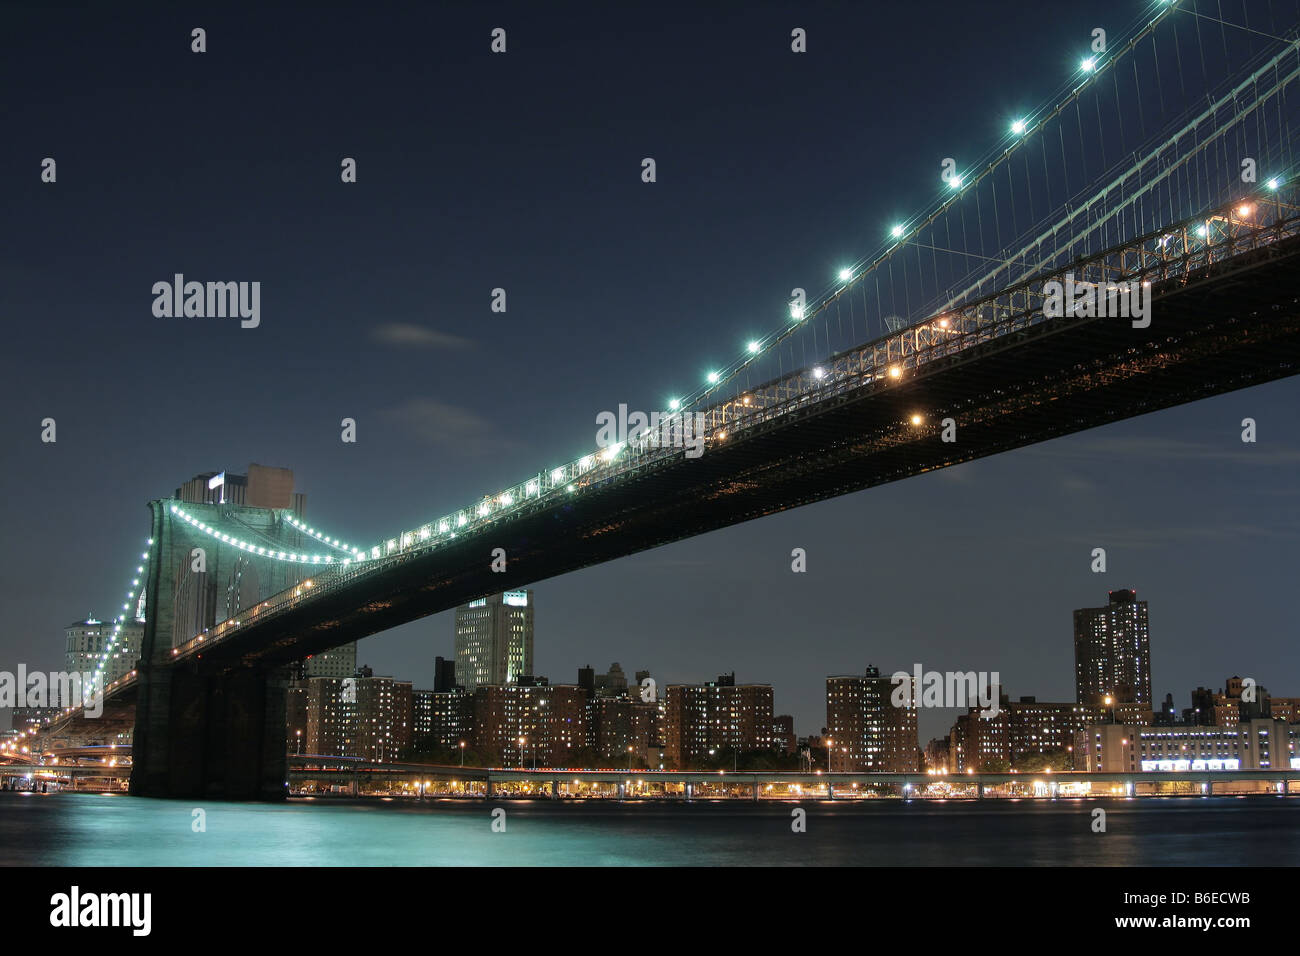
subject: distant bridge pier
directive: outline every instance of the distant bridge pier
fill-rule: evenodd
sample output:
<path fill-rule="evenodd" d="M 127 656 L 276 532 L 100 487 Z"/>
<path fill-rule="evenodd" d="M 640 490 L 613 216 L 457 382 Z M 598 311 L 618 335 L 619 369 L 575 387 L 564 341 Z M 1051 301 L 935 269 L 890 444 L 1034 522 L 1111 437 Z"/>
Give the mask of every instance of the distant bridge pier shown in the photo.
<path fill-rule="evenodd" d="M 287 794 L 288 759 L 284 736 L 287 714 L 288 668 L 247 667 L 208 675 L 186 667 L 155 667 L 142 667 L 130 791 L 134 795 L 174 798 L 209 798 L 239 800 L 284 800 Z"/>

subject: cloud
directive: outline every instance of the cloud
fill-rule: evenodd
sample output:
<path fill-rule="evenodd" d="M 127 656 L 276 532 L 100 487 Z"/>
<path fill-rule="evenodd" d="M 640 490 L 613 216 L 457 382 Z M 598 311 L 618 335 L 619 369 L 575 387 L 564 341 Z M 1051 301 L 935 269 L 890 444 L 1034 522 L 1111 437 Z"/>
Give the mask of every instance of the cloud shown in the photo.
<path fill-rule="evenodd" d="M 459 453 L 472 454 L 507 450 L 519 447 L 518 442 L 499 434 L 492 423 L 470 410 L 426 398 L 416 398 L 383 411 L 383 416 L 404 428 L 419 440 L 435 446 L 454 449 Z"/>
<path fill-rule="evenodd" d="M 474 344 L 471 340 L 410 323 L 386 323 L 373 328 L 372 339 L 383 344 L 407 347 L 445 349 L 459 349 L 472 348 Z"/>

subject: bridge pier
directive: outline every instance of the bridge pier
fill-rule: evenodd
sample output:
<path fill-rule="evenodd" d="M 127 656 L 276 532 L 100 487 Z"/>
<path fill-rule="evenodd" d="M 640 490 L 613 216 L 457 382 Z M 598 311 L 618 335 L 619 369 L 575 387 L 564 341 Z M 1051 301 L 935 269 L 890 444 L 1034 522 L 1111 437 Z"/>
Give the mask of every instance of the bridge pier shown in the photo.
<path fill-rule="evenodd" d="M 284 668 L 242 668 L 208 675 L 186 666 L 153 666 L 141 667 L 130 793 L 141 796 L 243 800 L 284 800 L 287 794 L 288 764 L 285 734 L 289 672 Z"/>

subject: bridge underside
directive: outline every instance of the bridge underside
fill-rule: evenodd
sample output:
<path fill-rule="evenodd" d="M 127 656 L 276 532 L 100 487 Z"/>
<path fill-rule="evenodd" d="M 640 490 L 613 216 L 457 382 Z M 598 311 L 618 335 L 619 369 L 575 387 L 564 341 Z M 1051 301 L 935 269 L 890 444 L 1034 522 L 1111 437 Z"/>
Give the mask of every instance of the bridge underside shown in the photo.
<path fill-rule="evenodd" d="M 550 507 L 425 554 L 417 554 L 372 580 L 365 578 L 268 621 L 243 627 L 203 653 L 209 666 L 287 663 L 503 589 L 519 586 L 762 516 L 1113 422 L 1295 374 L 1300 367 L 1300 242 L 1290 240 L 1236 261 L 1222 275 L 1216 268 L 1154 296 L 1151 327 L 1135 330 L 1127 319 L 1049 321 L 922 366 L 896 385 L 868 394 L 847 393 L 736 434 L 693 460 L 682 459 L 607 489 L 590 488 L 571 504 Z M 508 571 L 494 574 L 489 567 L 492 548 L 508 552 Z M 957 422 L 957 441 L 942 442 L 938 422 L 948 416 Z M 910 425 L 913 413 L 923 414 L 927 426 Z"/>
<path fill-rule="evenodd" d="M 186 670 L 194 676 L 174 679 L 169 705 L 154 712 L 197 721 L 200 704 L 176 705 L 176 686 L 206 681 L 234 667 L 255 674 L 501 590 L 516 587 L 769 514 L 1300 372 L 1300 242 L 1289 240 L 1216 266 L 1154 293 L 1150 328 L 1134 329 L 1126 318 L 1050 320 L 915 368 L 889 387 L 849 391 L 736 433 L 695 460 L 680 459 L 607 486 L 586 488 L 573 502 L 547 506 L 447 546 L 404 557 L 394 567 L 319 596 L 268 620 L 251 623 L 208 647 L 199 659 L 155 671 Z M 240 772 L 261 796 L 270 796 L 270 777 L 282 771 L 270 754 L 274 720 L 243 724 L 250 746 L 271 761 L 274 772 L 251 773 L 251 755 L 202 772 L 189 770 L 157 789 L 198 793 L 215 772 Z M 941 441 L 939 422 L 950 416 L 957 424 L 956 442 Z M 241 708 L 243 716 L 274 706 L 265 693 Z M 491 572 L 491 551 L 506 549 L 508 571 Z M 200 693 L 210 714 L 225 713 L 209 692 Z M 909 419 L 919 412 L 926 423 L 915 427 Z M 142 753 L 136 746 L 136 770 L 141 773 Z"/>

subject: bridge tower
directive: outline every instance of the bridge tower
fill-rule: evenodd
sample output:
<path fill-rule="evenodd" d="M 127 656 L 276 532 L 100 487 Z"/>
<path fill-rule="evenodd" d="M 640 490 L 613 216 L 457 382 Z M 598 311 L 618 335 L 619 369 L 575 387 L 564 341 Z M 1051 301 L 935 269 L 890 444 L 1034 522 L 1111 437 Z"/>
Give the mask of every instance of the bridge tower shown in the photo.
<path fill-rule="evenodd" d="M 274 562 L 247 563 L 247 556 L 177 519 L 170 509 L 175 501 L 164 499 L 150 502 L 154 556 L 146 570 L 146 619 L 139 667 L 130 792 L 137 796 L 277 800 L 286 797 L 288 771 L 285 732 L 289 668 L 281 666 L 207 666 L 201 656 L 191 655 L 181 662 L 173 661 L 172 648 L 215 621 L 203 622 L 203 614 L 222 619 L 264 596 L 294 584 L 296 570 Z M 187 512 L 212 525 L 234 519 L 246 528 L 289 545 L 297 536 L 274 511 L 240 506 L 185 504 Z M 203 548 L 206 566 L 202 581 L 195 584 L 193 548 Z M 195 611 L 216 603 L 210 611 Z"/>

